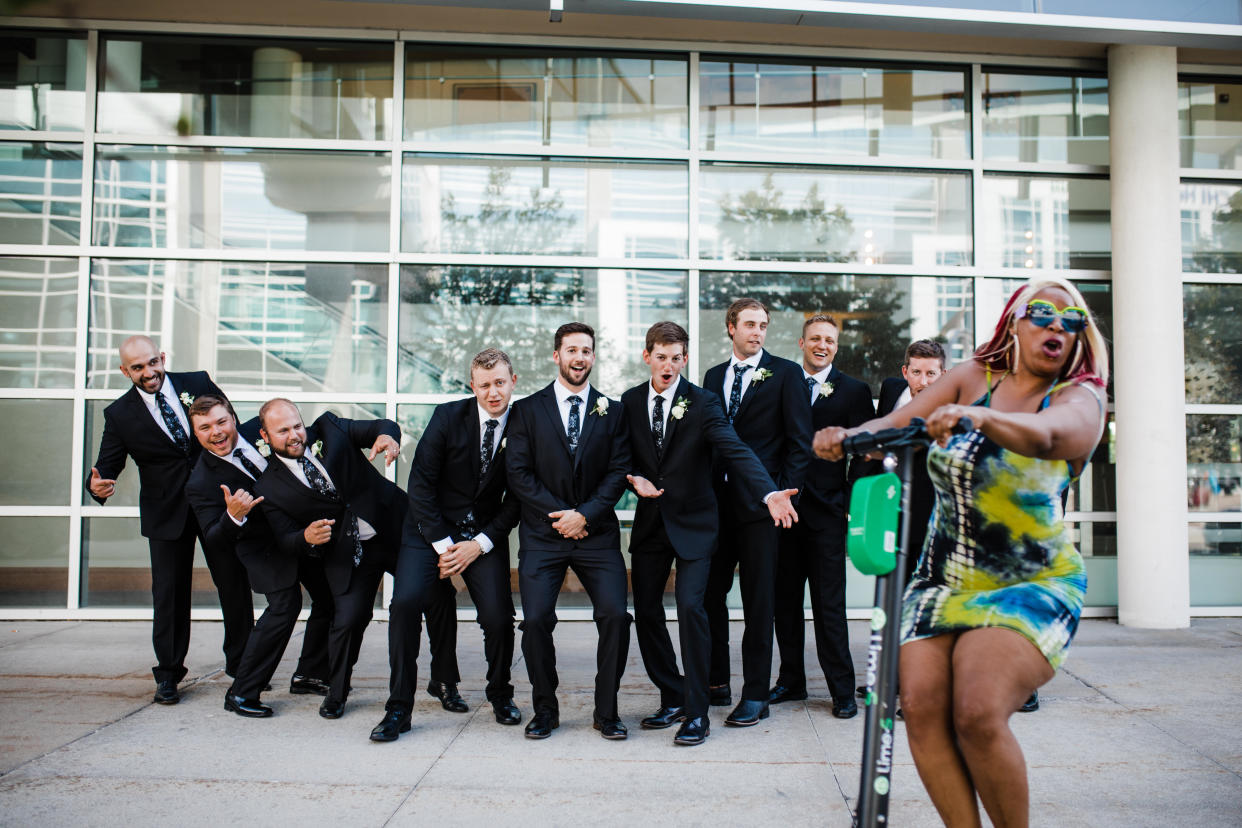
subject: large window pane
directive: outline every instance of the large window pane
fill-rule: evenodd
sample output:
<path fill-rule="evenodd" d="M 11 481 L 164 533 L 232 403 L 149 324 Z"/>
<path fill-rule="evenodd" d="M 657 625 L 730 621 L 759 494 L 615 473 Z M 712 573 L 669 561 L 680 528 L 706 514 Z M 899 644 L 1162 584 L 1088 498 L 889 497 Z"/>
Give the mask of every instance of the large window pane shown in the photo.
<path fill-rule="evenodd" d="M 1181 166 L 1208 169 L 1242 169 L 1242 83 L 1207 80 L 1186 80 L 1179 83 L 1179 125 Z"/>
<path fill-rule="evenodd" d="M 965 72 L 902 68 L 848 67 L 807 63 L 759 63 L 709 57 L 700 63 L 701 148 L 711 151 L 793 151 L 826 153 L 830 156 L 899 156 L 958 160 L 970 157 L 969 118 L 965 102 Z"/>
<path fill-rule="evenodd" d="M 219 39 L 155 35 L 132 36 L 106 37 L 101 44 L 102 62 L 98 111 L 98 131 L 161 136 L 191 135 L 378 140 L 390 137 L 393 45 L 389 42 L 334 42 L 295 40 Z"/>
<path fill-rule="evenodd" d="M 83 526 L 81 606 L 94 608 L 103 607 L 150 608 L 152 599 L 151 590 L 150 553 L 147 539 L 141 536 L 138 518 L 99 517 L 86 519 Z M 219 598 L 199 546 L 195 546 L 192 580 L 191 607 L 196 608 L 219 609 Z"/>
<path fill-rule="evenodd" d="M 391 166 L 388 154 L 267 150 L 100 146 L 95 167 L 94 243 L 119 247 L 194 248 L 233 248 L 341 251 L 387 251 Z"/>
<path fill-rule="evenodd" d="M 1184 271 L 1193 272 L 1234 273 L 1242 272 L 1242 186 L 1232 182 L 1182 182 L 1180 190 L 1181 209 L 1182 265 Z"/>
<path fill-rule="evenodd" d="M 80 236 L 82 173 L 82 149 L 80 144 L 0 142 L 0 244 L 67 245 L 77 244 Z"/>
<path fill-rule="evenodd" d="M 92 387 L 128 388 L 130 382 L 116 370 L 118 346 L 129 336 L 140 333 L 154 336 L 179 370 L 208 370 L 218 384 L 229 389 L 256 389 L 285 393 L 301 391 L 379 392 L 385 390 L 387 335 L 387 268 L 383 265 L 167 261 L 153 260 L 94 260 L 92 266 L 88 383 Z"/>
<path fill-rule="evenodd" d="M 1187 504 L 1190 511 L 1218 512 L 1242 511 L 1242 450 L 1239 445 L 1242 438 L 1242 415 L 1187 415 Z"/>
<path fill-rule="evenodd" d="M 71 441 L 67 438 L 73 433 L 73 403 L 67 400 L 0 399 L 0 421 L 10 436 L 0 457 L 0 467 L 5 470 L 0 476 L 0 505 L 69 505 Z"/>
<path fill-rule="evenodd" d="M 518 377 L 517 394 L 528 395 L 552 380 L 556 372 L 552 360 L 554 330 L 567 321 L 583 321 L 595 328 L 597 360 L 591 382 L 605 393 L 615 396 L 643 380 L 648 371 L 640 359 L 647 328 L 656 321 L 671 320 L 687 326 L 687 284 L 685 272 L 601 269 L 500 267 L 412 266 L 402 267 L 401 286 L 399 391 L 419 393 L 469 393 L 469 360 L 484 347 L 499 347 L 509 354 Z"/>
<path fill-rule="evenodd" d="M 0 130 L 82 130 L 85 118 L 85 85 L 86 39 L 82 33 L 30 32 L 12 30 L 0 36 Z"/>
<path fill-rule="evenodd" d="M 1242 402 L 1242 285 L 1218 284 L 1186 284 L 1183 289 L 1186 402 L 1232 404 Z"/>
<path fill-rule="evenodd" d="M 688 204 L 686 164 L 546 159 L 483 158 L 407 155 L 403 166 L 402 223 L 402 249 L 411 252 L 448 253 L 516 253 L 618 257 L 685 257 Z"/>
<path fill-rule="evenodd" d="M 78 261 L 74 259 L 40 258 L 0 258 L 0 387 L 43 388 L 67 388 L 73 386 L 76 334 L 77 282 Z"/>
<path fill-rule="evenodd" d="M 1109 165 L 1109 120 L 1107 79 L 1103 77 L 1076 77 L 988 72 L 983 75 L 983 150 L 986 161 L 1071 163 L 1097 165 Z"/>
<path fill-rule="evenodd" d="M 728 358 L 730 346 L 725 327 L 725 312 L 734 299 L 751 296 L 765 303 L 772 313 L 764 349 L 800 363 L 802 358 L 797 346 L 804 320 L 817 312 L 831 313 L 841 324 L 840 348 L 834 362 L 840 370 L 866 382 L 877 396 L 883 378 L 900 375 L 906 347 L 913 339 L 930 338 L 944 342 L 951 365 L 973 353 L 972 280 L 929 277 L 881 277 L 877 276 L 704 272 L 701 276 L 699 367 L 699 380 L 706 369 Z"/>
<path fill-rule="evenodd" d="M 86 400 L 86 429 L 84 455 L 86 463 L 93 465 L 98 455 L 105 422 L 104 409 L 114 401 L 112 399 L 98 400 Z M 116 479 L 115 493 L 106 501 L 107 507 L 138 507 L 140 486 L 139 473 L 131 458 L 127 457 L 125 469 Z M 90 472 L 88 466 L 81 480 L 74 480 L 74 486 L 80 483 L 84 486 L 83 497 L 84 505 L 92 507 L 97 505 L 85 488 L 86 474 Z M 114 360 L 119 366 L 119 356 Z"/>
<path fill-rule="evenodd" d="M 979 264 L 987 267 L 1030 268 L 1109 269 L 1111 262 L 1110 209 L 1109 182 L 1105 179 L 986 175 L 982 187 L 983 225 L 980 229 Z"/>
<path fill-rule="evenodd" d="M 0 517 L 0 535 L 6 539 L 0 546 L 0 607 L 58 607 L 63 609 L 67 606 L 69 519 L 62 518 L 9 517 Z"/>
<path fill-rule="evenodd" d="M 815 168 L 713 164 L 701 166 L 700 201 L 701 255 L 706 258 L 841 262 L 866 264 L 969 265 L 971 261 L 970 179 L 968 174 L 912 172 L 826 171 Z"/>
<path fill-rule="evenodd" d="M 422 141 L 473 141 L 623 148 L 685 148 L 687 144 L 687 61 L 682 57 L 609 53 L 584 54 L 526 49 L 487 49 L 419 47 L 407 46 L 405 137 Z"/>

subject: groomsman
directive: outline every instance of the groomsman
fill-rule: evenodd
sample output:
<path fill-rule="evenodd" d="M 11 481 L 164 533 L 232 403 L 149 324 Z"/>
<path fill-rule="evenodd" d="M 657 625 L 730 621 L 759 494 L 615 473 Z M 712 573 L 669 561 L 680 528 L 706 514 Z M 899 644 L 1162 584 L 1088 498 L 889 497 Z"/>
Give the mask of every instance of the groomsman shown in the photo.
<path fill-rule="evenodd" d="M 745 624 L 742 646 L 744 684 L 739 704 L 726 719 L 726 725 L 749 727 L 767 717 L 773 643 L 776 560 L 780 529 L 770 523 L 768 510 L 750 496 L 744 483 L 734 475 L 717 474 L 720 505 L 720 547 L 712 561 L 706 598 L 712 638 L 710 678 L 712 705 L 731 705 L 728 615 L 726 600 L 738 568 Z M 769 319 L 767 307 L 751 297 L 733 301 L 726 314 L 726 329 L 732 343 L 732 358 L 706 371 L 703 387 L 718 395 L 737 434 L 758 457 L 779 489 L 800 489 L 810 460 L 811 420 L 806 391 L 798 365 L 763 350 Z"/>
<path fill-rule="evenodd" d="M 593 724 L 605 739 L 626 739 L 628 731 L 618 716 L 617 695 L 628 652 L 630 615 L 627 610 L 626 570 L 620 551 L 620 530 L 614 507 L 624 491 L 631 460 L 624 411 L 587 383 L 595 360 L 595 336 L 591 326 L 576 322 L 563 325 L 555 333 L 553 358 L 559 376 L 548 386 L 515 404 L 511 410 L 507 454 L 508 485 L 521 504 L 519 582 L 524 615 L 522 649 L 533 691 L 534 714 L 525 731 L 527 738 L 546 739 L 559 724 L 558 686 L 553 639 L 556 600 L 568 569 L 572 568 L 591 598 L 598 635 Z"/>
<path fill-rule="evenodd" d="M 164 354 L 148 336 L 131 336 L 120 345 L 120 370 L 133 386 L 104 410 L 104 427 L 98 455 L 86 483 L 91 495 L 101 505 L 115 492 L 115 483 L 129 456 L 137 465 L 141 483 L 139 499 L 140 529 L 150 546 L 153 611 L 152 637 L 157 663 L 152 671 L 157 685 L 154 702 L 175 705 L 180 699 L 177 685 L 187 673 L 184 663 L 189 644 L 194 545 L 201 532 L 183 490 L 202 449 L 190 435 L 190 424 L 185 410 L 198 394 L 222 394 L 206 372 L 167 373 Z M 204 547 L 204 555 L 223 610 L 225 669 L 230 676 L 235 676 L 254 622 L 252 597 L 245 569 L 232 550 L 217 551 Z"/>
<path fill-rule="evenodd" d="M 399 454 L 400 430 L 396 423 L 386 419 L 355 421 L 326 412 L 307 428 L 295 403 L 279 397 L 265 403 L 260 410 L 261 436 L 274 455 L 256 486 L 265 512 L 282 549 L 289 554 L 320 556 L 334 600 L 334 612 L 328 636 L 329 690 L 319 709 L 320 716 L 330 719 L 341 718 L 350 688 L 350 679 L 367 625 L 372 617 L 376 592 L 384 571 L 394 569 L 407 502 L 399 487 L 384 478 L 369 462 L 382 452 L 390 465 Z"/>
<path fill-rule="evenodd" d="M 683 721 L 673 741 L 678 745 L 700 745 L 708 735 L 708 685 L 710 637 L 704 598 L 712 556 L 717 546 L 718 508 L 711 477 L 713 454 L 718 455 L 752 502 L 765 503 L 774 524 L 788 526 L 798 518 L 789 500 L 796 490 L 778 491 L 762 464 L 729 425 L 718 397 L 680 377 L 686 362 L 689 336 L 676 322 L 658 322 L 647 331 L 643 360 L 650 368 L 650 379 L 621 396 L 630 429 L 633 474 L 626 476 L 638 497 L 630 545 L 637 637 L 648 675 L 661 692 L 661 708 L 640 723 L 644 729 L 661 729 Z M 684 679 L 680 674 L 667 628 L 663 603 L 664 589 L 675 560 L 677 570 L 675 588 Z"/>
<path fill-rule="evenodd" d="M 280 551 L 260 506 L 263 498 L 254 496 L 255 484 L 269 462 L 254 446 L 260 436 L 257 417 L 239 427 L 233 408 L 226 398 L 213 394 L 201 394 L 188 409 L 192 430 L 203 450 L 186 486 L 186 496 L 203 531 L 203 546 L 216 555 L 235 555 L 244 563 L 253 591 L 265 594 L 267 605 L 252 631 L 224 705 L 225 709 L 246 717 L 272 716 L 272 709 L 260 702 L 260 695 L 275 673 L 295 626 L 302 604 L 301 584 L 313 598 L 298 664 L 291 681 L 290 693 L 326 695 L 328 670 L 327 644 L 333 599 L 320 560 Z"/>
<path fill-rule="evenodd" d="M 849 649 L 845 600 L 845 548 L 849 490 L 846 461 L 833 462 L 812 457 L 799 505 L 802 521 L 782 538 L 778 560 L 775 629 L 780 655 L 780 671 L 768 699 L 770 703 L 807 699 L 803 651 L 805 639 L 804 598 L 809 581 L 817 653 L 833 702 L 833 715 L 844 720 L 858 714 L 853 696 L 855 675 Z M 870 390 L 866 384 L 844 374 L 833 364 L 839 345 L 839 325 L 831 315 L 819 314 L 805 320 L 798 344 L 802 354 L 802 404 L 811 413 L 813 431 L 829 426 L 852 427 L 876 417 Z"/>
<path fill-rule="evenodd" d="M 509 534 L 518 521 L 519 506 L 515 498 L 506 495 L 505 451 L 510 401 L 516 380 L 508 355 L 491 347 L 474 356 L 471 365 L 471 387 L 475 396 L 438 406 L 417 445 L 407 487 L 409 507 L 405 522 L 390 608 L 390 693 L 384 717 L 371 733 L 372 741 L 395 741 L 409 726 L 417 675 L 422 613 L 454 575 L 461 575 L 476 606 L 488 665 L 486 694 L 498 723 L 515 726 L 521 722 L 521 713 L 514 704 L 511 671 L 514 648 L 514 609 L 510 583 Z"/>

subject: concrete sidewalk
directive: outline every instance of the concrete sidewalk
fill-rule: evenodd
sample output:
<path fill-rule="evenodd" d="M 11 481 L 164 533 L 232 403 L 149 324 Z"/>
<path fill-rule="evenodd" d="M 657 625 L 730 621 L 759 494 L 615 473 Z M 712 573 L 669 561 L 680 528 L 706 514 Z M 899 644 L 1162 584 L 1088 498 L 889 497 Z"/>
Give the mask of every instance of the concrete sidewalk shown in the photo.
<path fill-rule="evenodd" d="M 330 722 L 317 716 L 318 697 L 287 694 L 293 659 L 287 657 L 264 700 L 277 710 L 273 719 L 247 720 L 222 710 L 225 688 L 218 623 L 195 623 L 182 702 L 169 708 L 153 705 L 148 622 L 10 622 L 0 626 L 0 825 L 296 824 L 301 825 L 808 825 L 848 826 L 858 784 L 863 718 L 835 720 L 821 675 L 812 685 L 810 701 L 776 706 L 770 718 L 750 729 L 723 728 L 724 708 L 713 708 L 711 738 L 700 748 L 674 748 L 671 731 L 641 731 L 637 721 L 658 707 L 658 696 L 644 674 L 635 643 L 622 689 L 621 712 L 632 734 L 627 742 L 604 741 L 590 727 L 595 628 L 589 623 L 562 623 L 556 633 L 561 672 L 562 726 L 546 742 L 524 740 L 521 727 L 498 726 L 483 698 L 482 638 L 473 622 L 459 625 L 459 650 L 468 714 L 451 714 L 420 692 L 412 731 L 393 744 L 373 744 L 366 736 L 381 716 L 387 685 L 386 625 L 375 623 L 368 632 L 344 718 Z M 1134 631 L 1107 621 L 1084 621 L 1065 668 L 1041 691 L 1042 711 L 1012 719 L 1028 760 L 1034 826 L 1242 826 L 1242 619 L 1209 619 L 1180 632 Z M 895 826 L 932 826 L 940 823 L 916 776 L 900 725 L 890 822 Z M 530 717 L 529 687 L 522 664 L 514 666 L 519 706 Z M 864 659 L 864 624 L 850 622 L 856 666 Z M 815 662 L 808 633 L 807 666 Z M 419 676 L 426 677 L 425 648 Z"/>

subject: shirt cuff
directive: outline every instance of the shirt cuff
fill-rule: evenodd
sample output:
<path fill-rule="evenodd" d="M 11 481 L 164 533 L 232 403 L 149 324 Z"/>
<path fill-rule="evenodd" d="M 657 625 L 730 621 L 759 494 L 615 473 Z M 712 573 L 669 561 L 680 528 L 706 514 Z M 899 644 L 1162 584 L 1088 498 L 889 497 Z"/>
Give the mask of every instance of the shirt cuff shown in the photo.
<path fill-rule="evenodd" d="M 762 504 L 767 505 L 770 498 L 779 492 L 774 490 L 765 495 L 762 499 Z"/>
<path fill-rule="evenodd" d="M 230 513 L 226 509 L 226 514 L 233 523 L 238 526 L 243 526 L 246 521 L 248 516 L 243 516 L 240 520 L 236 518 Z"/>
<path fill-rule="evenodd" d="M 478 534 L 473 539 L 479 544 L 482 554 L 486 554 L 490 552 L 494 546 L 494 543 L 484 534 Z"/>
<path fill-rule="evenodd" d="M 452 544 L 453 543 L 451 537 L 446 537 L 431 544 L 437 555 L 444 555 Z"/>

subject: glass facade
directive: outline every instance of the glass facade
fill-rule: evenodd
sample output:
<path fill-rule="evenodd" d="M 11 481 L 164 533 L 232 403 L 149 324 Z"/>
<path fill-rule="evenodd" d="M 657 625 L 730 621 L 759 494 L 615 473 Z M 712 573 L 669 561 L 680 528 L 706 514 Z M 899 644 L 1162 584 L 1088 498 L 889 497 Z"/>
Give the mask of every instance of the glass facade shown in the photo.
<path fill-rule="evenodd" d="M 1005 298 L 1022 280 L 1042 272 L 1074 279 L 1111 336 L 1107 80 L 1091 72 L 968 64 L 948 54 L 937 64 L 657 51 L 619 51 L 357 40 L 50 32 L 7 32 L 0 44 L 0 413 L 8 422 L 31 423 L 33 438 L 0 460 L 5 470 L 41 468 L 37 479 L 0 487 L 0 529 L 20 539 L 0 551 L 0 607 L 141 609 L 150 603 L 147 549 L 137 530 L 137 474 L 131 465 L 105 508 L 79 488 L 98 449 L 104 407 L 129 385 L 117 369 L 116 345 L 135 332 L 155 336 L 174 370 L 208 369 L 246 419 L 277 393 L 297 400 L 308 420 L 329 407 L 346 416 L 395 418 L 405 433 L 400 462 L 385 472 L 403 486 L 414 449 L 435 405 L 468 394 L 468 358 L 489 344 L 509 351 L 526 394 L 552 379 L 551 332 L 569 318 L 585 320 L 598 330 L 597 386 L 614 397 L 645 378 L 641 340 L 650 323 L 668 318 L 688 327 L 693 340 L 687 376 L 696 381 L 728 352 L 723 311 L 739 295 L 757 296 L 773 308 L 768 350 L 795 359 L 802 319 L 826 311 L 843 321 L 838 366 L 872 386 L 899 373 L 905 345 L 915 338 L 938 338 L 955 364 L 986 339 Z M 1242 297 L 1238 148 L 1237 83 L 1185 78 L 1182 88 L 1183 207 L 1188 404 L 1187 431 L 1191 555 L 1238 556 L 1242 356 L 1234 309 Z M 1114 448 L 1111 424 L 1091 462 L 1067 495 L 1075 534 L 1085 554 L 1116 556 Z M 197 606 L 216 605 L 202 561 L 194 582 Z M 1115 602 L 1115 587 L 1093 587 L 1092 601 Z"/>

